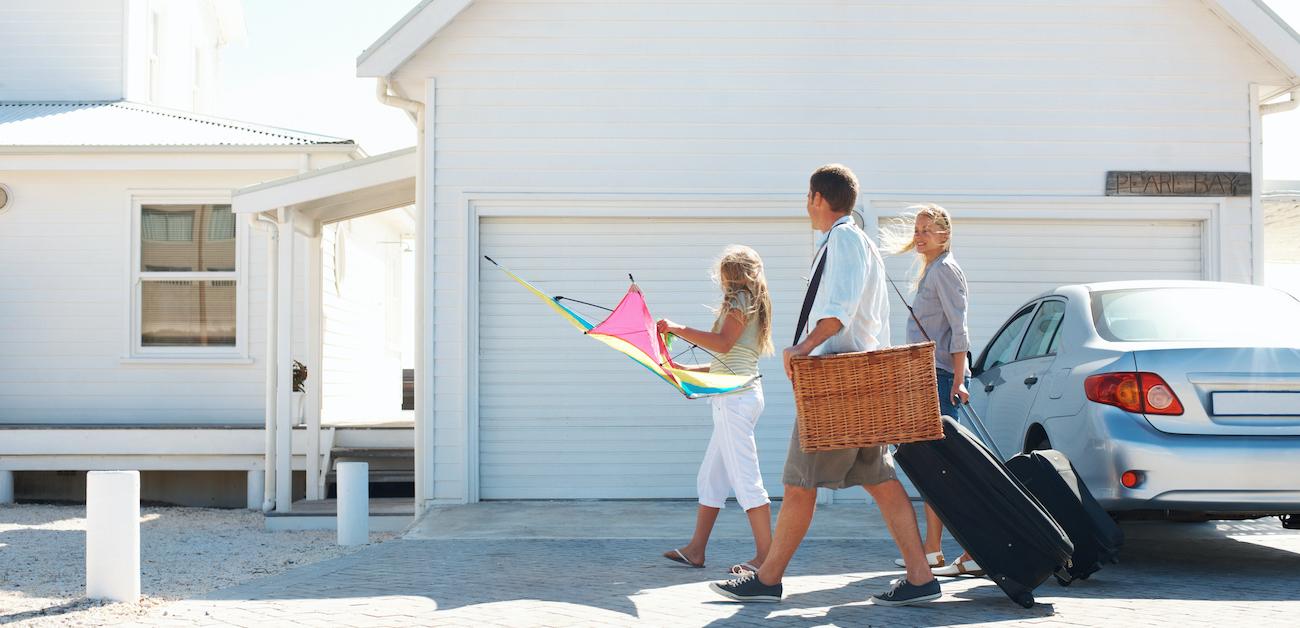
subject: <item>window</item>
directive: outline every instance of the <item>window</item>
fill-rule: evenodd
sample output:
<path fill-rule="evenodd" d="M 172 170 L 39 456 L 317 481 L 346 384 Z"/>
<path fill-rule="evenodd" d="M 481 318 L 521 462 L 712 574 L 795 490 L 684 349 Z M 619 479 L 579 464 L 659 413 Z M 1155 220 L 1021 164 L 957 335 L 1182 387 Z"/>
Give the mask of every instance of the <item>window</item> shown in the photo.
<path fill-rule="evenodd" d="M 134 299 L 131 352 L 136 357 L 236 357 L 242 349 L 239 325 L 241 295 L 239 226 L 229 204 L 167 203 L 136 203 L 133 271 Z"/>
<path fill-rule="evenodd" d="M 1240 285 L 1206 287 L 1166 287 L 1104 291 L 1091 294 L 1092 313 L 1098 334 L 1109 342 L 1213 342 L 1239 346 L 1300 347 L 1300 329 L 1294 323 L 1300 319 L 1300 301 L 1279 290 Z"/>
<path fill-rule="evenodd" d="M 1053 352 L 1053 340 L 1064 315 L 1065 302 L 1057 300 L 1048 300 L 1043 303 L 1034 317 L 1018 353 L 1015 359 L 1024 359 L 1043 356 Z"/>
<path fill-rule="evenodd" d="M 982 369 L 986 371 L 1013 361 L 1018 348 L 1020 339 L 1030 320 L 1030 315 L 1033 311 L 1033 306 L 1029 306 L 1017 313 L 1003 328 L 989 345 L 984 356 Z"/>

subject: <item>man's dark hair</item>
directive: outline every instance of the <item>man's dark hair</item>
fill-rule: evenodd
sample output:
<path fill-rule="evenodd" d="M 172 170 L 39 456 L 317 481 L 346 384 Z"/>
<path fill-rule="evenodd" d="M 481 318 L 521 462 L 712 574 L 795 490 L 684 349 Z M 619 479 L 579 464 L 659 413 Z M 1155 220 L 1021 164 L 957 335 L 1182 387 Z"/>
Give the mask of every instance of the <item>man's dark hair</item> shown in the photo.
<path fill-rule="evenodd" d="M 818 168 L 812 175 L 810 179 L 810 192 L 819 193 L 830 205 L 832 210 L 841 213 L 848 213 L 855 207 L 859 184 L 857 178 L 849 168 L 841 164 L 830 164 Z"/>

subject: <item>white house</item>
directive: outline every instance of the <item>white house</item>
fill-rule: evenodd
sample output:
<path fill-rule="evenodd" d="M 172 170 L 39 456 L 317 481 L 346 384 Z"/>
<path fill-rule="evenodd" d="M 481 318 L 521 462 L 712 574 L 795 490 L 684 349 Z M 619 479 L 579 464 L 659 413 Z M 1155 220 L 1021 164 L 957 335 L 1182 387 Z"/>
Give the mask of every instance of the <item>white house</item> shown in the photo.
<path fill-rule="evenodd" d="M 682 399 L 619 357 L 574 333 L 481 258 L 489 254 L 553 294 L 613 304 L 634 274 L 655 313 L 703 326 L 715 296 L 706 274 L 710 260 L 726 243 L 750 243 L 765 257 L 777 310 L 777 341 L 788 340 L 812 250 L 802 202 L 809 171 L 834 160 L 853 166 L 863 181 L 860 209 L 872 227 L 912 202 L 938 201 L 956 213 L 957 252 L 972 282 L 973 333 L 978 344 L 1018 304 L 1047 287 L 1074 282 L 1157 277 L 1257 282 L 1262 275 L 1261 116 L 1289 106 L 1300 83 L 1300 38 L 1257 0 L 1037 1 L 794 2 L 624 1 L 577 4 L 557 1 L 424 0 L 358 58 L 358 75 L 379 79 L 382 99 L 411 111 L 420 131 L 417 228 L 416 494 L 422 505 L 520 498 L 684 498 L 694 495 L 694 472 L 710 431 L 707 406 Z M 779 489 L 779 473 L 793 415 L 789 388 L 776 361 L 764 363 L 767 409 L 757 432 L 769 488 Z M 241 212 L 275 211 L 271 201 L 244 204 Z M 892 260 L 891 274 L 904 279 L 907 260 Z M 316 201 L 346 194 L 319 189 Z M 895 306 L 895 330 L 902 329 L 902 309 Z"/>
<path fill-rule="evenodd" d="M 223 119 L 202 113 L 216 101 L 217 49 L 243 32 L 239 2 L 231 0 L 46 0 L 0 4 L 0 413 L 0 501 L 18 498 L 79 498 L 83 489 L 78 471 L 124 468 L 143 469 L 143 498 L 195 505 L 265 505 L 288 511 L 293 497 L 323 497 L 332 448 L 410 447 L 412 427 L 401 411 L 403 237 L 412 234 L 413 219 L 402 211 L 327 224 L 243 219 L 231 211 L 233 191 L 270 180 L 319 172 L 366 157 L 351 140 Z M 292 428 L 292 408 L 278 409 L 273 380 L 282 375 L 288 383 L 294 358 L 308 365 L 306 427 Z M 295 490 L 266 494 L 264 473 L 278 463 L 281 477 L 311 477 Z M 285 450 L 265 446 L 278 436 Z M 275 320 L 285 321 L 285 333 L 276 334 Z M 399 428 L 377 434 L 375 424 Z"/>

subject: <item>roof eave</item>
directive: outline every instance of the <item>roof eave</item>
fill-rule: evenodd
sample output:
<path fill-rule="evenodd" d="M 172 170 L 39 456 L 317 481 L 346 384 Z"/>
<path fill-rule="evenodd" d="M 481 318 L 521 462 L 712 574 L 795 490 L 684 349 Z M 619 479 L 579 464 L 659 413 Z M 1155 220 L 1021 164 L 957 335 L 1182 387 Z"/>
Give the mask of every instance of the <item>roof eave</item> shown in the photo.
<path fill-rule="evenodd" d="M 387 77 L 394 73 L 468 7 L 473 4 L 473 0 L 423 0 L 377 40 L 357 57 L 357 77 Z"/>
<path fill-rule="evenodd" d="M 1283 74 L 1288 83 L 1279 86 L 1279 91 L 1265 97 L 1267 98 L 1300 87 L 1300 36 L 1287 23 L 1260 0 L 1204 0 L 1210 9 L 1249 42 L 1252 47 Z"/>
<path fill-rule="evenodd" d="M 341 153 L 357 154 L 359 159 L 365 155 L 355 143 L 342 143 L 303 144 L 289 145 L 242 145 L 234 144 L 212 145 L 0 145 L 0 155 L 15 154 L 113 153 L 245 153 L 249 152 L 270 153 L 301 153 L 305 152 L 324 153 Z"/>

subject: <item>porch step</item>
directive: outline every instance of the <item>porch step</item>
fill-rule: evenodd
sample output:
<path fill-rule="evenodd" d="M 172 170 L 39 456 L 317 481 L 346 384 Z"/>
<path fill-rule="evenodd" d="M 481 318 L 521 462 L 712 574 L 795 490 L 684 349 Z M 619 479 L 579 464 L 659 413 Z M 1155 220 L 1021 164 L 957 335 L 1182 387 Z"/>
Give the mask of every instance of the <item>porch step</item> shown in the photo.
<path fill-rule="evenodd" d="M 415 482 L 415 456 L 413 448 L 345 447 L 336 447 L 331 450 L 331 467 L 326 477 L 326 487 L 336 483 L 336 465 L 340 462 L 366 462 L 369 467 L 369 478 L 371 483 L 388 483 Z"/>

